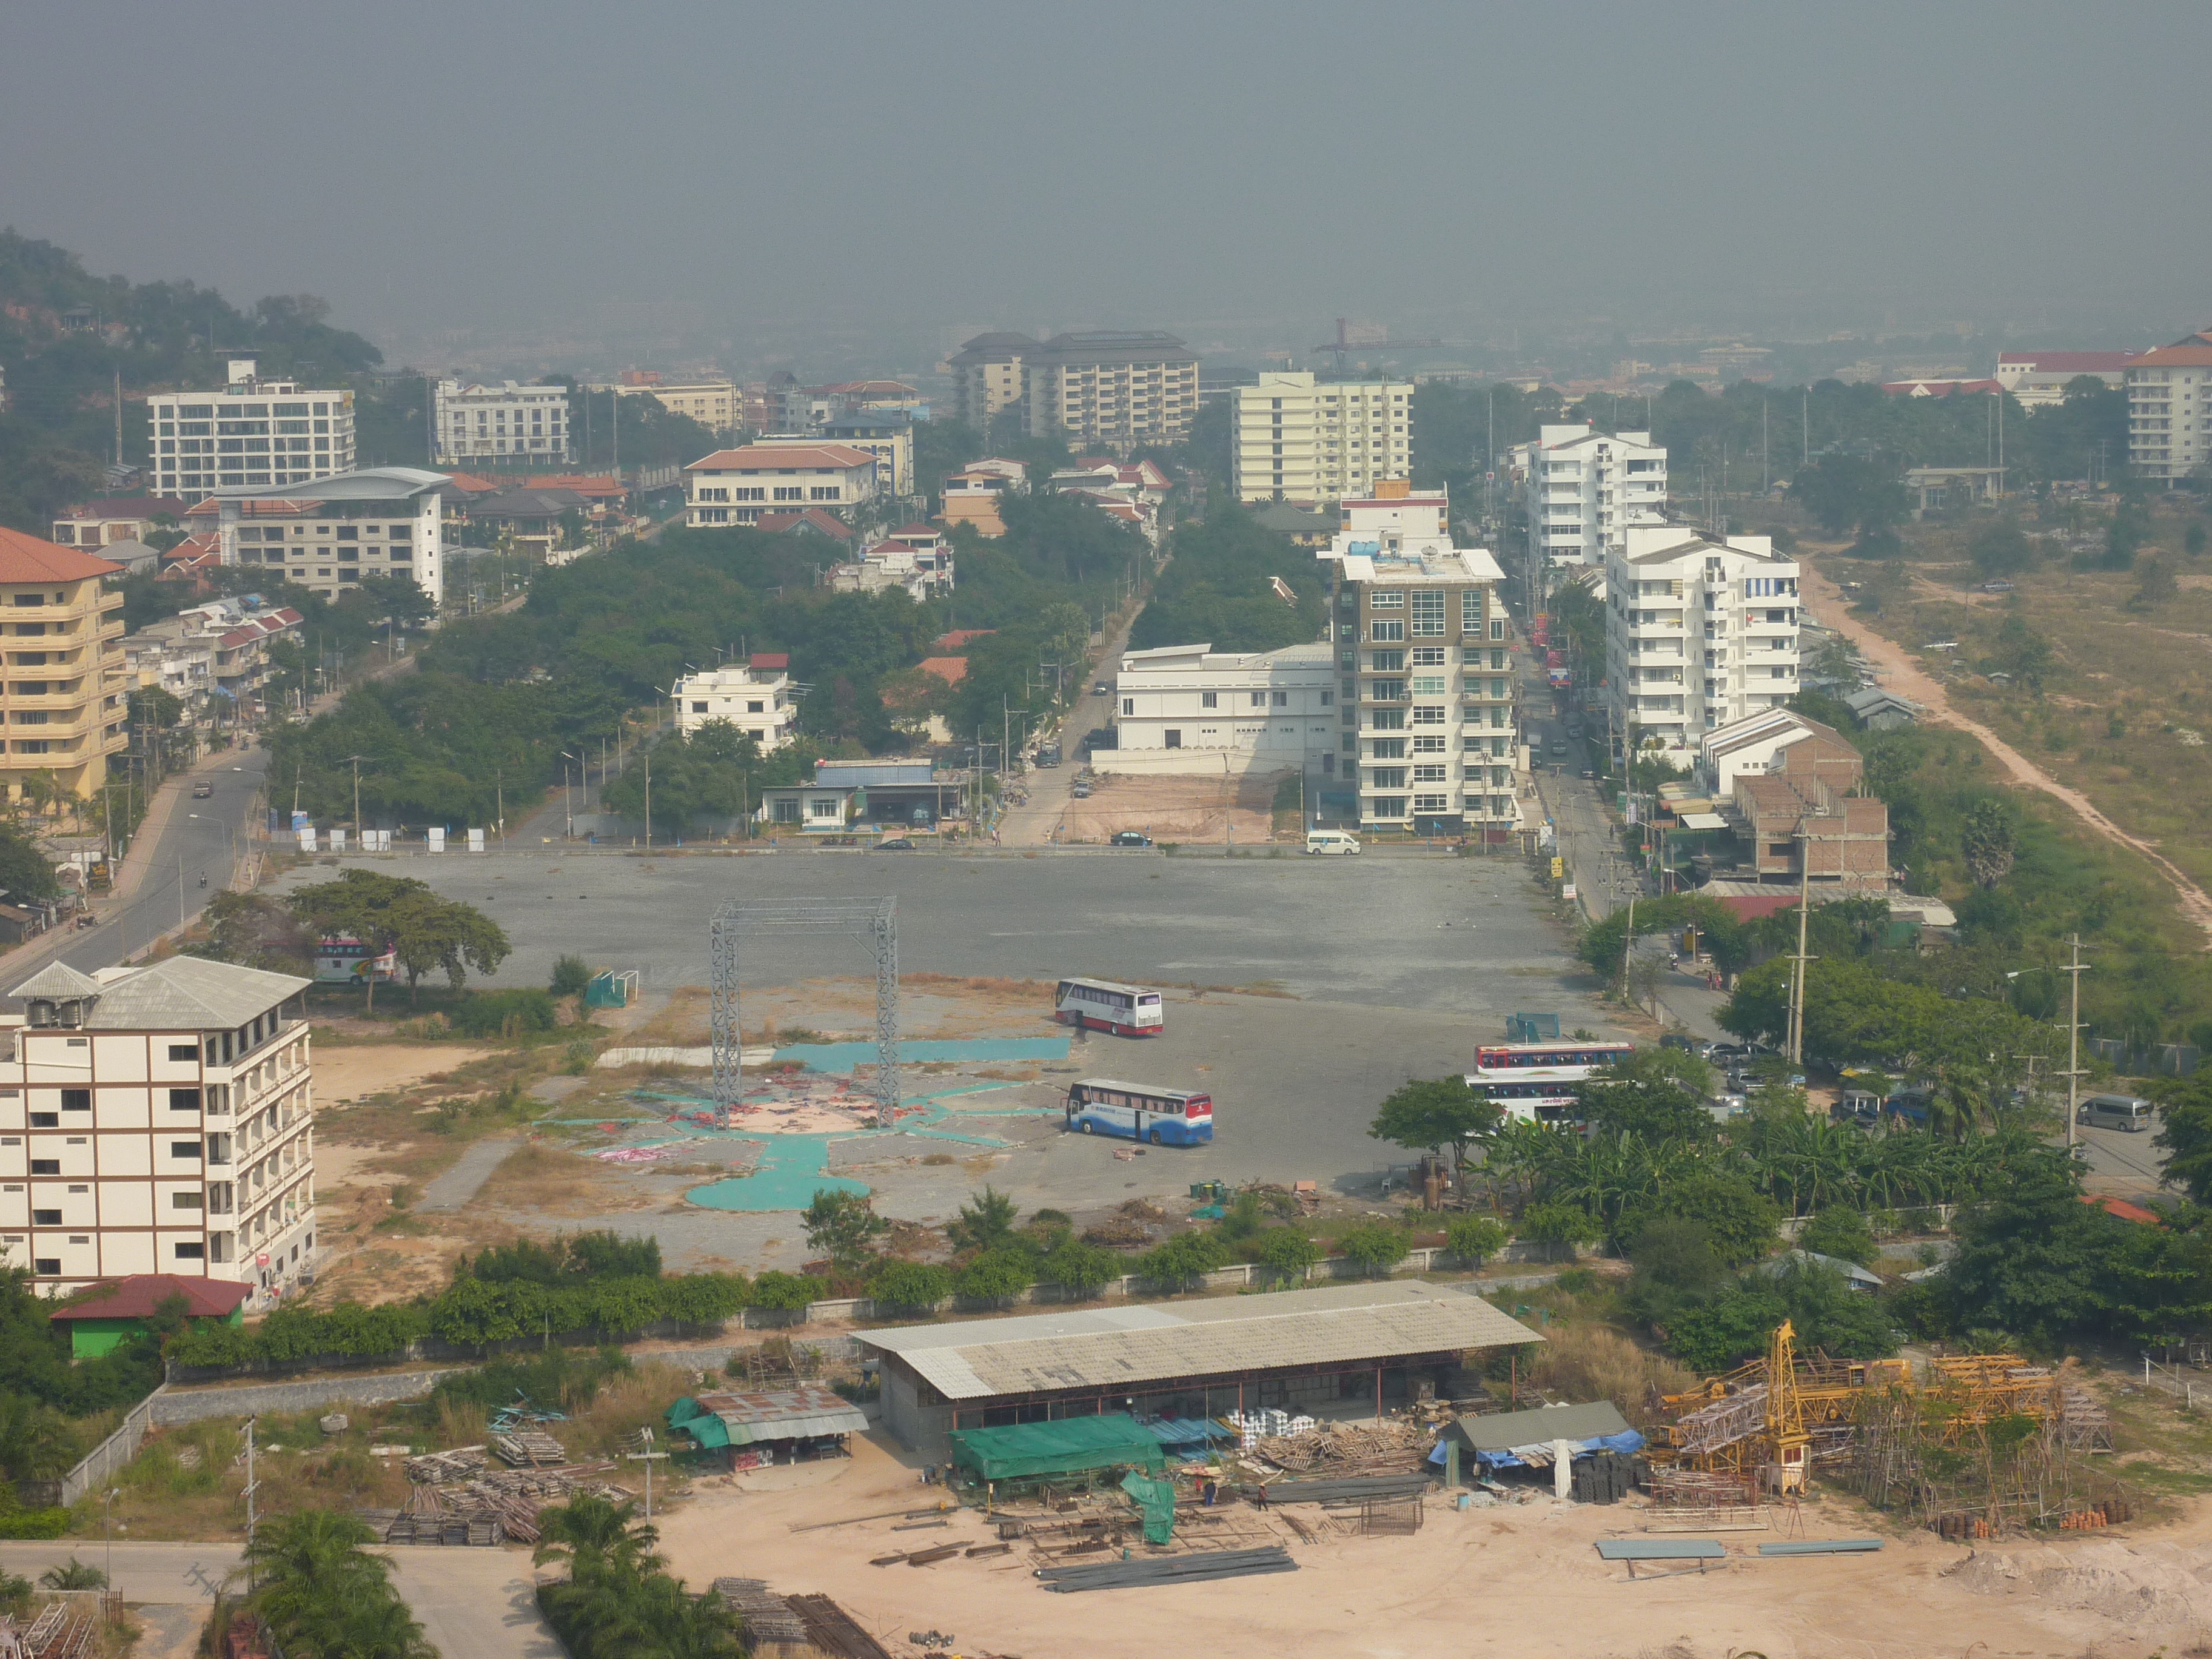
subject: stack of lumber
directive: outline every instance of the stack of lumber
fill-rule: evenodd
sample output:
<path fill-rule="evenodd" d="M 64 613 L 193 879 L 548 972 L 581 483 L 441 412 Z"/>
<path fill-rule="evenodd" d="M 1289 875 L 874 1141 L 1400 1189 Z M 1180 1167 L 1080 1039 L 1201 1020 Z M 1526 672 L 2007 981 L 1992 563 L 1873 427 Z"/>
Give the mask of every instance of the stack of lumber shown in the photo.
<path fill-rule="evenodd" d="M 1357 1503 L 1413 1497 L 1424 1493 L 1431 1482 L 1425 1472 L 1409 1472 L 1269 1483 L 1265 1486 L 1268 1504 L 1330 1503 Z M 1259 1488 L 1249 1486 L 1241 1490 L 1248 1498 L 1256 1498 Z"/>
<path fill-rule="evenodd" d="M 802 1619 L 813 1647 L 830 1659 L 892 1659 L 889 1651 L 828 1595 L 793 1595 L 787 1598 L 788 1607 Z"/>
<path fill-rule="evenodd" d="M 422 1485 L 433 1485 L 465 1479 L 487 1466 L 483 1446 L 472 1446 L 407 1458 L 404 1467 L 409 1480 Z"/>
<path fill-rule="evenodd" d="M 506 1462 L 518 1468 L 556 1468 L 568 1463 L 566 1450 L 553 1437 L 539 1430 L 520 1430 L 513 1433 L 492 1437 L 491 1448 Z"/>
<path fill-rule="evenodd" d="M 741 1614 L 746 1645 L 757 1659 L 800 1659 L 815 1650 L 804 1621 L 783 1597 L 770 1589 L 763 1580 L 725 1576 L 713 1581 L 713 1591 Z"/>
<path fill-rule="evenodd" d="M 1395 1420 L 1377 1425 L 1322 1424 L 1294 1437 L 1262 1438 L 1255 1449 L 1258 1455 L 1285 1471 L 1350 1476 L 1404 1471 L 1418 1466 L 1434 1443 L 1433 1431 L 1419 1423 Z"/>

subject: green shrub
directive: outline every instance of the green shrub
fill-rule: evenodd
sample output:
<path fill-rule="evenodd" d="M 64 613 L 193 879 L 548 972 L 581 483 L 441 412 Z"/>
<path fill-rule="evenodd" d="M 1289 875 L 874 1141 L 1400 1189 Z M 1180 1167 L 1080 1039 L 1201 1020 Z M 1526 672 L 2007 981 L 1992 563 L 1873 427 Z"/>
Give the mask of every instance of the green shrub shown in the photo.
<path fill-rule="evenodd" d="M 1354 1226 L 1336 1240 L 1336 1253 L 1371 1273 L 1388 1268 L 1404 1260 L 1411 1253 L 1411 1237 L 1404 1229 L 1385 1221 L 1366 1221 Z"/>
<path fill-rule="evenodd" d="M 1217 1237 L 1208 1233 L 1189 1232 L 1174 1237 L 1138 1258 L 1138 1273 L 1155 1284 L 1171 1290 L 1186 1287 L 1212 1270 L 1224 1264 L 1228 1257 L 1228 1248 Z"/>
<path fill-rule="evenodd" d="M 550 989 L 553 997 L 580 996 L 587 988 L 593 975 L 586 960 L 580 956 L 567 953 L 557 959 L 551 979 Z"/>
<path fill-rule="evenodd" d="M 1011 1246 L 985 1251 L 953 1274 L 953 1291 L 960 1297 L 997 1304 L 1012 1297 L 1036 1283 L 1036 1273 L 1026 1253 Z"/>
<path fill-rule="evenodd" d="M 952 1293 L 953 1273 L 943 1266 L 894 1259 L 881 1264 L 870 1282 L 870 1294 L 878 1304 L 909 1309 L 931 1309 Z"/>
<path fill-rule="evenodd" d="M 70 1523 L 70 1511 L 64 1508 L 18 1508 L 11 1503 L 0 1507 L 0 1538 L 16 1540 L 53 1540 L 66 1534 Z M 5 1586 L 0 1586 L 0 1600 L 6 1600 Z"/>
<path fill-rule="evenodd" d="M 1487 1216 L 1464 1215 L 1453 1218 L 1446 1226 L 1446 1246 L 1450 1254 L 1463 1261 L 1480 1262 L 1502 1250 L 1509 1240 L 1505 1229 L 1497 1219 Z"/>
<path fill-rule="evenodd" d="M 1291 1226 L 1278 1226 L 1261 1232 L 1253 1244 L 1252 1254 L 1255 1261 L 1287 1277 L 1302 1278 L 1322 1255 L 1321 1248 L 1303 1231 Z"/>
<path fill-rule="evenodd" d="M 1125 1260 L 1119 1253 L 1102 1247 L 1086 1244 L 1072 1238 L 1063 1238 L 1042 1262 L 1041 1277 L 1072 1296 L 1086 1299 L 1126 1272 Z"/>
<path fill-rule="evenodd" d="M 1800 1231 L 1796 1241 L 1799 1248 L 1868 1267 L 1877 1258 L 1878 1249 L 1870 1227 L 1862 1213 L 1846 1206 L 1829 1206 L 1817 1212 Z"/>
<path fill-rule="evenodd" d="M 470 993 L 460 998 L 447 1012 L 453 1030 L 478 1039 L 520 1036 L 554 1030 L 557 1016 L 551 992 L 534 988 L 521 988 L 497 991 Z"/>
<path fill-rule="evenodd" d="M 761 1273 L 754 1279 L 748 1306 L 768 1310 L 789 1311 L 801 1310 L 826 1296 L 827 1283 L 818 1277 L 791 1274 L 771 1269 Z"/>
<path fill-rule="evenodd" d="M 1578 1205 L 1554 1201 L 1528 1205 L 1512 1229 L 1516 1237 L 1531 1242 L 1557 1246 L 1592 1244 L 1602 1238 L 1605 1233 L 1603 1224 Z"/>

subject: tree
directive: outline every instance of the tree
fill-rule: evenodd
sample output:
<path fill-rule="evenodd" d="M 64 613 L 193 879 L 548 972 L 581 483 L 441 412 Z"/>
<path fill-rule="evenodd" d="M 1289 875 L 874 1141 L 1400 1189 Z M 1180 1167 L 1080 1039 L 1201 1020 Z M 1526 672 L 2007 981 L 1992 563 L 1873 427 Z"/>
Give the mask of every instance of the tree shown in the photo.
<path fill-rule="evenodd" d="M 1500 1107 L 1474 1092 L 1462 1076 L 1442 1079 L 1409 1081 L 1384 1099 L 1370 1127 L 1369 1136 L 1413 1150 L 1450 1150 L 1456 1177 L 1469 1146 L 1493 1133 L 1503 1116 Z"/>
<path fill-rule="evenodd" d="M 1605 1237 L 1604 1223 L 1583 1207 L 1565 1202 L 1547 1201 L 1527 1206 L 1512 1230 L 1517 1237 L 1553 1247 L 1570 1247 L 1593 1244 Z"/>
<path fill-rule="evenodd" d="M 1789 491 L 1831 535 L 1839 535 L 1856 526 L 1863 539 L 1878 536 L 1904 519 L 1910 506 L 1898 468 L 1888 462 L 1841 454 L 1828 454 L 1796 475 Z"/>
<path fill-rule="evenodd" d="M 1063 1237 L 1045 1257 L 1041 1266 L 1041 1278 L 1076 1299 L 1087 1299 L 1124 1273 L 1125 1261 L 1118 1253 L 1103 1247 L 1086 1244 L 1073 1237 Z"/>
<path fill-rule="evenodd" d="M 149 726 L 159 731 L 167 732 L 174 728 L 184 717 L 184 705 L 177 696 L 164 689 L 155 686 L 140 686 L 131 692 L 128 700 L 131 723 L 134 726 Z"/>
<path fill-rule="evenodd" d="M 47 1589 L 57 1590 L 80 1590 L 106 1589 L 108 1583 L 107 1576 L 100 1567 L 82 1562 L 73 1554 L 65 1564 L 50 1569 L 41 1575 L 39 1583 Z"/>
<path fill-rule="evenodd" d="M 0 1391 L 0 1476 L 13 1481 L 51 1480 L 66 1472 L 82 1456 L 82 1450 L 64 1417 L 52 1407 L 17 1394 Z"/>
<path fill-rule="evenodd" d="M 322 938 L 352 937 L 380 954 L 395 945 L 394 909 L 404 899 L 430 893 L 427 884 L 416 879 L 391 877 L 372 871 L 348 869 L 336 880 L 301 888 L 290 895 L 289 902 L 295 913 Z M 373 1011 L 374 977 L 368 983 L 368 1007 Z"/>
<path fill-rule="evenodd" d="M 1350 1229 L 1335 1241 L 1337 1253 L 1355 1263 L 1370 1275 L 1388 1269 L 1410 1255 L 1411 1239 L 1405 1229 L 1384 1221 L 1366 1221 Z"/>
<path fill-rule="evenodd" d="M 1986 578 L 2008 577 L 2029 567 L 2034 561 L 2034 548 L 2015 519 L 2008 515 L 1978 530 L 1969 544 L 1969 554 L 1978 572 Z"/>
<path fill-rule="evenodd" d="M 1509 1237 L 1502 1223 L 1489 1216 L 1464 1215 L 1453 1218 L 1446 1225 L 1447 1249 L 1462 1261 L 1480 1266 L 1482 1261 L 1504 1248 Z"/>
<path fill-rule="evenodd" d="M 1699 1222 L 1706 1228 L 1715 1250 L 1725 1264 L 1736 1267 L 1763 1255 L 1771 1243 L 1781 1218 L 1779 1207 L 1741 1176 L 1701 1170 L 1681 1179 L 1663 1183 L 1655 1195 L 1624 1208 L 1620 1230 L 1632 1236 L 1655 1218 L 1674 1217 Z"/>
<path fill-rule="evenodd" d="M 50 899 L 58 896 L 62 889 L 51 865 L 37 842 L 12 824 L 0 823 L 0 896 L 14 901 Z"/>
<path fill-rule="evenodd" d="M 2170 561 L 2147 553 L 2137 560 L 2136 571 L 2138 580 L 2138 590 L 2127 602 L 2127 609 L 2137 612 L 2147 612 L 2160 608 L 2172 601 L 2179 593 L 2178 580 Z"/>
<path fill-rule="evenodd" d="M 1990 665 L 1994 671 L 2009 674 L 2014 684 L 2039 696 L 2057 659 L 2049 639 L 2030 629 L 2022 617 L 2016 615 L 2008 616 L 1997 630 Z"/>
<path fill-rule="evenodd" d="M 2063 1149 L 2033 1142 L 2014 1148 L 1986 1197 L 1954 1218 L 1958 1248 L 1943 1276 L 1960 1328 L 1990 1326 L 2046 1345 L 2094 1326 L 2104 1306 L 2100 1286 L 2113 1250 L 2130 1224 L 2080 1200 L 2081 1171 Z"/>
<path fill-rule="evenodd" d="M 468 969 L 491 974 L 513 950 L 503 929 L 471 905 L 441 897 L 426 890 L 402 896 L 386 913 L 392 947 L 408 981 L 412 1006 L 420 978 L 424 973 L 442 969 L 455 993 L 464 988 Z"/>
<path fill-rule="evenodd" d="M 2154 1143 L 2165 1155 L 2165 1178 L 2181 1186 L 2194 1203 L 2202 1206 L 2212 1205 L 2212 1073 L 2201 1072 L 2185 1079 L 2166 1080 L 2156 1088 L 2164 1121 Z"/>
<path fill-rule="evenodd" d="M 1227 1247 L 1212 1235 L 1202 1232 L 1188 1232 L 1173 1237 L 1139 1257 L 1136 1266 L 1141 1276 L 1170 1291 L 1182 1289 L 1227 1261 Z"/>
<path fill-rule="evenodd" d="M 390 1580 L 388 1563 L 366 1552 L 375 1534 L 353 1515 L 309 1509 L 270 1516 L 261 1523 L 244 1553 L 255 1584 L 246 1606 L 266 1623 L 288 1654 L 357 1655 L 362 1659 L 437 1659 Z"/>
<path fill-rule="evenodd" d="M 961 1249 L 987 1250 L 1001 1245 L 1011 1240 L 1018 1209 L 1013 1201 L 987 1184 L 981 1193 L 960 1208 L 954 1219 L 945 1224 L 944 1230 L 949 1241 Z"/>
<path fill-rule="evenodd" d="M 1677 1048 L 1653 1048 L 1637 1050 L 1626 1060 L 1597 1071 L 1577 1090 L 1585 1119 L 1601 1132 L 1613 1134 L 1626 1131 L 1652 1139 L 1710 1139 L 1715 1125 L 1705 1103 L 1714 1087 L 1711 1067 L 1695 1055 Z"/>
<path fill-rule="evenodd" d="M 1278 1226 L 1262 1231 L 1252 1243 L 1253 1261 L 1287 1278 L 1304 1279 L 1321 1256 L 1321 1248 L 1302 1230 L 1290 1226 Z"/>
<path fill-rule="evenodd" d="M 1863 1267 L 1870 1267 L 1879 1253 L 1867 1219 L 1857 1210 L 1844 1205 L 1832 1205 L 1817 1211 L 1798 1234 L 1796 1243 L 1803 1249 L 1848 1261 Z"/>
<path fill-rule="evenodd" d="M 845 1271 L 854 1271 L 870 1258 L 874 1243 L 890 1231 L 890 1222 L 874 1214 L 869 1196 L 857 1192 L 819 1188 L 801 1216 L 809 1247 L 826 1254 L 835 1267 Z"/>
<path fill-rule="evenodd" d="M 217 894 L 203 915 L 210 936 L 201 951 L 216 959 L 265 970 L 312 975 L 316 940 L 311 930 L 302 925 L 296 913 L 279 902 L 255 894 L 225 891 Z"/>
<path fill-rule="evenodd" d="M 1036 1274 L 1026 1253 L 1009 1245 L 985 1250 L 953 1275 L 953 1291 L 962 1297 L 996 1305 L 1011 1298 L 1036 1282 Z"/>
<path fill-rule="evenodd" d="M 870 1282 L 870 1295 L 879 1304 L 904 1309 L 924 1310 L 933 1308 L 952 1292 L 953 1273 L 945 1267 L 902 1260 L 890 1260 L 881 1264 Z"/>
<path fill-rule="evenodd" d="M 556 960 L 550 984 L 551 994 L 557 997 L 582 995 L 586 990 L 592 977 L 588 962 L 583 957 L 565 953 Z"/>

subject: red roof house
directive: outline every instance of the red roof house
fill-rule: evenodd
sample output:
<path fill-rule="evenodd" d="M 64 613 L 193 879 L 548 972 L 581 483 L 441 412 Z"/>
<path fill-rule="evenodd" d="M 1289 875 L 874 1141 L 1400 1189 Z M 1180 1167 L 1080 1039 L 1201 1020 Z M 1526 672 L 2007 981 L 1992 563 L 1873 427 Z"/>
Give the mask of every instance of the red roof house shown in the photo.
<path fill-rule="evenodd" d="M 174 1297 L 184 1298 L 186 1318 L 240 1324 L 252 1286 L 234 1280 L 159 1273 L 129 1275 L 101 1282 L 50 1316 L 50 1321 L 70 1330 L 74 1358 L 94 1358 L 111 1352 L 145 1333 L 160 1305 Z"/>

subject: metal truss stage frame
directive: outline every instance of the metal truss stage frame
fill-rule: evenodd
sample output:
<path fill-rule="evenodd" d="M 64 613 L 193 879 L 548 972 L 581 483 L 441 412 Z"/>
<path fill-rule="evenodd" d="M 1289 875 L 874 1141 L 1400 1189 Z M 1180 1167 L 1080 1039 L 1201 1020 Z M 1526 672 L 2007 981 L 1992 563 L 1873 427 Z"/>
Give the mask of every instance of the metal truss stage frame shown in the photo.
<path fill-rule="evenodd" d="M 716 1127 L 728 1127 L 731 1110 L 742 1098 L 739 992 L 739 939 L 808 933 L 832 933 L 866 939 L 874 957 L 877 984 L 877 1060 L 873 1090 L 881 1122 L 888 1127 L 899 1101 L 896 902 L 896 896 L 879 898 L 801 897 L 721 902 L 710 922 L 710 1018 L 713 1054 L 713 1093 Z"/>

